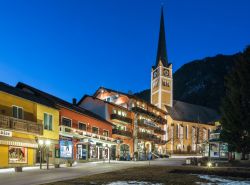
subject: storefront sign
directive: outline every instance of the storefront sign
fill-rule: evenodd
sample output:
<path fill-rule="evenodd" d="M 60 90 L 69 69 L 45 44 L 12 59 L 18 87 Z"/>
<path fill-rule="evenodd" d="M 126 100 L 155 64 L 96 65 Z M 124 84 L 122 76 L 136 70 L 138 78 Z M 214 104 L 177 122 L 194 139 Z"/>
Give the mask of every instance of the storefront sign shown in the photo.
<path fill-rule="evenodd" d="M 72 141 L 62 140 L 60 140 L 60 157 L 63 158 L 73 158 L 73 146 Z"/>
<path fill-rule="evenodd" d="M 0 135 L 3 136 L 12 137 L 12 132 L 10 131 L 8 131 L 0 129 Z"/>
<path fill-rule="evenodd" d="M 9 163 L 27 163 L 27 148 L 23 147 L 19 147 L 9 146 Z"/>

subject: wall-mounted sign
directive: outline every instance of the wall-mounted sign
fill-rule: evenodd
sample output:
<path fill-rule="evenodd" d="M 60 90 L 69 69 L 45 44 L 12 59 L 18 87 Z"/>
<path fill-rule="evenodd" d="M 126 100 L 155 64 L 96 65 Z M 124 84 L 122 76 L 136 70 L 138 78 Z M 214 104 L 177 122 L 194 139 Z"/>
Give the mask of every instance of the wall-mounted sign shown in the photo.
<path fill-rule="evenodd" d="M 73 146 L 72 141 L 62 140 L 60 140 L 60 157 L 63 158 L 73 158 Z"/>
<path fill-rule="evenodd" d="M 10 131 L 8 131 L 0 129 L 0 135 L 3 136 L 12 137 L 12 132 Z"/>

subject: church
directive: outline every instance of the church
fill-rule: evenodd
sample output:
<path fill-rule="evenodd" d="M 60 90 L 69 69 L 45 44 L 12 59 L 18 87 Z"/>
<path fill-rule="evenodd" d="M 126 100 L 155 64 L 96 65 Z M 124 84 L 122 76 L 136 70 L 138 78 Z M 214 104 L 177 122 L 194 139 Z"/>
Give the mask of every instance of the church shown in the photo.
<path fill-rule="evenodd" d="M 161 13 L 158 46 L 155 65 L 152 67 L 151 76 L 151 102 L 148 102 L 132 94 L 117 91 L 109 88 L 101 87 L 91 96 L 85 96 L 78 102 L 78 106 L 89 110 L 102 117 L 108 121 L 114 124 L 113 131 L 113 137 L 119 141 L 114 153 L 119 156 L 125 156 L 129 155 L 137 157 L 144 160 L 146 155 L 149 152 L 158 157 L 169 153 L 174 154 L 189 154 L 202 153 L 202 144 L 209 140 L 210 132 L 216 128 L 216 123 L 219 118 L 218 114 L 213 110 L 209 108 L 179 101 L 173 99 L 173 79 L 172 64 L 168 62 L 165 34 L 163 7 Z"/>

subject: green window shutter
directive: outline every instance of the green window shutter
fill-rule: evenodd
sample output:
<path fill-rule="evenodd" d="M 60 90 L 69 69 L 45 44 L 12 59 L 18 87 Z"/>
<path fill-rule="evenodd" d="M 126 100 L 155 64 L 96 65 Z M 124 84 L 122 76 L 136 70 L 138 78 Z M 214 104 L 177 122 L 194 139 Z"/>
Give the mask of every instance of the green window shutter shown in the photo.
<path fill-rule="evenodd" d="M 46 129 L 47 131 L 48 127 L 48 116 L 45 112 L 44 115 L 44 129 Z"/>
<path fill-rule="evenodd" d="M 52 130 L 52 124 L 53 120 L 51 119 L 53 119 L 52 115 L 49 115 L 49 130 Z"/>
<path fill-rule="evenodd" d="M 23 119 L 23 109 L 22 108 L 18 108 L 18 117 L 19 119 Z"/>
<path fill-rule="evenodd" d="M 17 107 L 13 106 L 12 113 L 13 117 L 16 118 L 18 117 L 17 112 L 18 107 L 17 109 Z"/>

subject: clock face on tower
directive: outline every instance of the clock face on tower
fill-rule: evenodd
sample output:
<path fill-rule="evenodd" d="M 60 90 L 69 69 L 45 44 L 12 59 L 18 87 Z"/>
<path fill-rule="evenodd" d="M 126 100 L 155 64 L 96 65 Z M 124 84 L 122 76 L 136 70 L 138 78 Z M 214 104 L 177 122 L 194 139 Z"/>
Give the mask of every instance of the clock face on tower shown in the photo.
<path fill-rule="evenodd" d="M 157 78 L 158 76 L 158 70 L 156 70 L 155 72 L 154 70 L 153 77 L 153 78 Z"/>
<path fill-rule="evenodd" d="M 169 70 L 168 69 L 164 69 L 163 74 L 165 77 L 169 77 Z"/>

